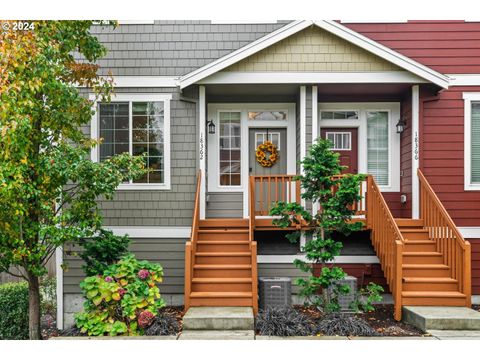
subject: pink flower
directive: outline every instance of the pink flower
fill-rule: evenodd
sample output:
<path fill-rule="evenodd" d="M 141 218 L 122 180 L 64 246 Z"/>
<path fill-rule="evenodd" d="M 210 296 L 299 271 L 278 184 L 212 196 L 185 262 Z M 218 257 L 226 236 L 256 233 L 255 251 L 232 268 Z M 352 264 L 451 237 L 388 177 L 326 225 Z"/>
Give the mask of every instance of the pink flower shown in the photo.
<path fill-rule="evenodd" d="M 111 281 L 112 283 L 113 279 L 111 276 L 106 276 L 105 279 L 105 281 L 110 283 Z"/>
<path fill-rule="evenodd" d="M 138 273 L 138 275 L 137 273 L 138 277 L 142 280 L 145 280 L 149 275 L 149 271 L 145 269 L 141 269 Z"/>
<path fill-rule="evenodd" d="M 118 291 L 118 294 L 119 292 L 120 296 L 122 296 L 128 291 L 123 288 L 120 288 Z"/>
<path fill-rule="evenodd" d="M 155 316 L 154 314 L 147 310 L 145 311 L 141 312 L 138 318 L 138 324 L 140 328 L 145 328 L 149 326 L 152 322 Z"/>

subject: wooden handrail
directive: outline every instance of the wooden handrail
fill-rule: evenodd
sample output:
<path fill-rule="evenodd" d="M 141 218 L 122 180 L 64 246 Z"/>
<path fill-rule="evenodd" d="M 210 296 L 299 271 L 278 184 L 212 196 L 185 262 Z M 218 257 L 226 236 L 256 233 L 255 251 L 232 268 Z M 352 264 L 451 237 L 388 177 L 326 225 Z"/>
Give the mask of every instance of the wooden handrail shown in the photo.
<path fill-rule="evenodd" d="M 393 296 L 394 300 L 394 316 L 397 321 L 401 320 L 402 295 L 402 268 L 404 239 L 392 214 L 378 186 L 372 176 L 367 176 L 367 190 L 366 194 L 367 210 L 367 225 L 371 230 L 371 236 L 372 242 L 380 261 L 384 274 Z"/>
<path fill-rule="evenodd" d="M 193 212 L 193 217 L 190 240 L 186 243 L 185 252 L 185 275 L 184 296 L 184 300 L 185 310 L 188 310 L 190 303 L 191 288 L 193 269 L 193 261 L 197 248 L 198 231 L 199 227 L 200 207 L 201 178 L 203 176 L 200 169 L 197 174 L 197 178 L 196 189 Z"/>
<path fill-rule="evenodd" d="M 420 187 L 420 218 L 424 221 L 424 226 L 429 232 L 429 236 L 436 244 L 436 248 L 443 256 L 443 260 L 444 264 L 449 266 L 452 278 L 458 281 L 459 291 L 467 296 L 467 306 L 471 306 L 471 250 L 470 243 L 464 239 L 453 221 L 420 169 L 417 171 Z"/>
<path fill-rule="evenodd" d="M 270 210 L 275 202 L 292 202 L 294 193 L 295 197 L 295 202 L 300 203 L 300 181 L 293 180 L 296 175 L 256 175 L 254 176 L 250 176 L 250 214 L 254 214 L 260 216 L 264 216 L 269 215 Z M 258 208 L 257 204 L 256 187 L 258 183 Z"/>

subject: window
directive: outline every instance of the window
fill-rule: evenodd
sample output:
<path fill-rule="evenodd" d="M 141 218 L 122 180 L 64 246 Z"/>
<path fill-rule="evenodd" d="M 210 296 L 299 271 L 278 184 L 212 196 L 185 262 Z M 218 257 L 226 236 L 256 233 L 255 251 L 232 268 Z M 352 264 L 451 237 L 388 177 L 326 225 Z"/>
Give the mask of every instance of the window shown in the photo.
<path fill-rule="evenodd" d="M 268 132 L 268 140 L 274 144 L 277 148 L 277 150 L 280 150 L 280 133 L 278 132 Z M 255 135 L 255 148 L 264 143 L 267 137 L 267 133 L 265 132 L 256 132 Z"/>
<path fill-rule="evenodd" d="M 358 120 L 359 118 L 359 112 L 357 111 L 321 111 L 321 120 Z"/>
<path fill-rule="evenodd" d="M 116 155 L 127 153 L 134 155 L 145 155 L 145 162 L 150 171 L 140 178 L 131 180 L 127 183 L 122 184 L 119 188 L 133 188 L 140 189 L 144 187 L 149 189 L 153 188 L 168 189 L 170 185 L 169 122 L 169 95 L 118 94 L 110 103 L 98 103 L 96 117 L 92 123 L 92 137 L 100 137 L 104 141 L 99 145 L 98 160 L 102 161 Z"/>
<path fill-rule="evenodd" d="M 326 138 L 331 141 L 333 145 L 330 150 L 351 150 L 351 133 L 349 132 L 327 132 L 326 134 Z"/>
<path fill-rule="evenodd" d="M 219 112 L 219 119 L 220 134 L 219 139 L 219 150 L 220 154 L 219 159 L 219 166 L 220 186 L 241 186 L 241 112 Z"/>
<path fill-rule="evenodd" d="M 380 185 L 389 186 L 389 126 L 388 121 L 389 119 L 388 112 L 384 111 L 367 111 L 367 170 L 369 174 L 373 175 L 377 183 Z"/>
<path fill-rule="evenodd" d="M 275 120 L 287 120 L 287 112 L 285 111 L 259 111 L 253 112 L 255 111 L 249 111 L 248 114 L 248 120 L 270 120 L 268 121 Z"/>
<path fill-rule="evenodd" d="M 480 190 L 480 93 L 464 93 L 463 95 L 465 102 L 465 117 L 464 121 L 465 125 L 464 146 L 465 158 L 465 190 Z"/>
<path fill-rule="evenodd" d="M 480 101 L 476 101 L 471 103 L 471 182 L 476 184 L 480 184 Z"/>

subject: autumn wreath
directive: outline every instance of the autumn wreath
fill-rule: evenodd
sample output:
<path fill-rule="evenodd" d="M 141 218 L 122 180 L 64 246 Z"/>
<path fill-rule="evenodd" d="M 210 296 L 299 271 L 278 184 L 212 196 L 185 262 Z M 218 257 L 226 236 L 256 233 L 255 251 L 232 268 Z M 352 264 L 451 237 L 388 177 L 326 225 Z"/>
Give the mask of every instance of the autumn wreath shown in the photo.
<path fill-rule="evenodd" d="M 278 159 L 279 155 L 278 154 L 277 148 L 273 143 L 269 141 L 265 141 L 264 143 L 259 145 L 256 150 L 256 159 L 259 164 L 263 167 L 270 167 L 274 165 Z"/>

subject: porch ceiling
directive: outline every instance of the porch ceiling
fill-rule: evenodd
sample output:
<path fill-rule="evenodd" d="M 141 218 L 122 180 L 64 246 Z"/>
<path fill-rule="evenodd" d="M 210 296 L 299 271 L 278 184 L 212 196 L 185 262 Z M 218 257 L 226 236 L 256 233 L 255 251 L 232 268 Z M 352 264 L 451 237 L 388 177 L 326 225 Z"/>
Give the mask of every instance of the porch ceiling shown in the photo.
<path fill-rule="evenodd" d="M 299 85 L 295 84 L 255 85 L 247 84 L 237 84 L 233 85 L 205 85 L 208 102 L 294 102 L 298 98 L 299 92 Z"/>

